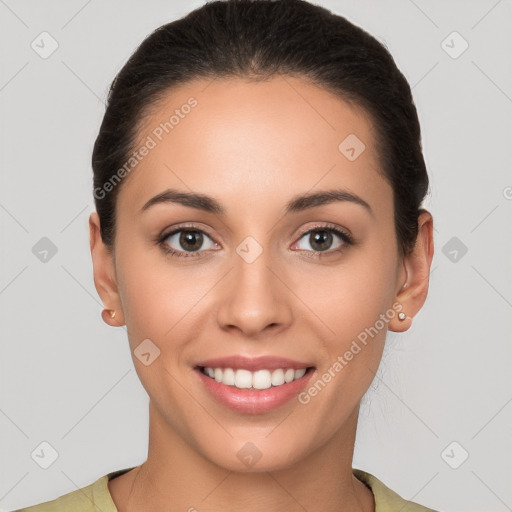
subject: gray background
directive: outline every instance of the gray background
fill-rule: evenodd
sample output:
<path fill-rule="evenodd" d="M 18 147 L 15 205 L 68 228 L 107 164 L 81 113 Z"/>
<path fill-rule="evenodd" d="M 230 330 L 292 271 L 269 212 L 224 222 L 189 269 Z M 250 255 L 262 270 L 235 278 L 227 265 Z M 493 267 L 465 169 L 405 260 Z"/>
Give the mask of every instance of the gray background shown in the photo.
<path fill-rule="evenodd" d="M 94 287 L 88 242 L 87 218 L 93 209 L 90 155 L 104 109 L 103 101 L 112 78 L 142 39 L 157 27 L 183 15 L 203 2 L 145 0 L 137 2 L 76 0 L 64 2 L 0 0 L 1 67 L 0 86 L 2 151 L 1 158 L 0 216 L 2 239 L 0 254 L 1 395 L 0 412 L 1 446 L 0 509 L 5 510 L 48 500 L 88 484 L 108 472 L 141 463 L 147 457 L 147 395 L 139 382 L 131 360 L 125 330 L 107 327 L 100 318 L 102 306 Z M 460 1 L 331 1 L 316 2 L 346 16 L 385 43 L 411 84 L 422 124 L 424 151 L 431 180 L 431 194 L 424 205 L 434 214 L 436 251 L 427 303 L 406 334 L 390 334 L 382 365 L 361 411 L 354 466 L 371 472 L 404 497 L 443 511 L 512 511 L 510 426 L 512 417 L 511 355 L 511 220 L 512 2 L 504 0 Z M 60 455 L 48 469 L 42 469 L 30 456 L 43 440 L 51 444 Z M 60 45 L 53 54 L 44 60 L 30 45 L 46 30 Z M 42 262 L 32 249 L 45 236 L 58 248 Z M 449 34 L 456 30 L 470 46 L 455 59 L 464 42 Z M 462 464 L 464 449 L 470 455 Z"/>

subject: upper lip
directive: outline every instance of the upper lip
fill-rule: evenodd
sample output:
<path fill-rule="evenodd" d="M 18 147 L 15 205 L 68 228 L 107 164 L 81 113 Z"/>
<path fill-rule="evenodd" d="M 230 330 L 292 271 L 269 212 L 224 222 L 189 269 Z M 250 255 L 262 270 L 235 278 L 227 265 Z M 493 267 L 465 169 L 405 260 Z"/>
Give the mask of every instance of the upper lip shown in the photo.
<path fill-rule="evenodd" d="M 312 364 L 293 360 L 286 358 L 270 356 L 249 357 L 238 355 L 232 355 L 227 357 L 211 359 L 198 362 L 195 366 L 200 367 L 221 368 L 246 369 L 250 371 L 255 371 L 265 369 L 273 370 L 276 369 L 286 369 L 290 368 L 297 369 L 312 367 Z"/>

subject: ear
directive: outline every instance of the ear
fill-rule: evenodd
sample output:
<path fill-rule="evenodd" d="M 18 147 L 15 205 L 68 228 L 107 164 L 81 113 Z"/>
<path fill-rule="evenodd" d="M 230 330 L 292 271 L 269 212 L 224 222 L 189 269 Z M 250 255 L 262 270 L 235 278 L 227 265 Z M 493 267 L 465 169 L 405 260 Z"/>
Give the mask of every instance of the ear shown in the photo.
<path fill-rule="evenodd" d="M 398 284 L 399 288 L 394 301 L 401 305 L 401 309 L 396 308 L 397 314 L 389 323 L 388 327 L 391 331 L 398 332 L 402 332 L 408 330 L 412 323 L 413 317 L 419 312 L 425 301 L 428 293 L 430 270 L 433 257 L 434 248 L 433 237 L 433 219 L 431 214 L 424 209 L 418 218 L 418 234 L 415 245 L 412 251 L 403 258 L 403 272 L 401 272 L 401 280 Z M 406 316 L 404 320 L 400 320 L 398 316 L 398 312 L 403 312 Z"/>
<path fill-rule="evenodd" d="M 93 212 L 89 218 L 90 247 L 93 265 L 94 282 L 97 291 L 106 309 L 102 313 L 103 320 L 109 325 L 118 327 L 124 324 L 124 317 L 117 285 L 117 281 L 115 273 L 114 254 L 104 243 L 101 237 L 100 226 L 100 221 L 97 212 Z M 111 314 L 108 310 L 114 313 Z"/>

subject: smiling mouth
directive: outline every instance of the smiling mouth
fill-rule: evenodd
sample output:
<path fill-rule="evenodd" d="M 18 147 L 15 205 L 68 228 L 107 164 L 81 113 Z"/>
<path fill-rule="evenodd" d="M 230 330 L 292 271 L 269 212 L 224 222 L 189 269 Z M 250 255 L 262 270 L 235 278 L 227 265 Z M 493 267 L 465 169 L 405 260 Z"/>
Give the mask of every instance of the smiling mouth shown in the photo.
<path fill-rule="evenodd" d="M 199 366 L 198 369 L 205 375 L 216 381 L 225 385 L 240 389 L 254 390 L 257 391 L 282 386 L 302 378 L 308 373 L 314 370 L 314 367 L 310 367 L 298 369 L 289 368 L 267 369 L 262 369 L 255 371 L 244 369 L 223 368 L 217 367 L 216 368 Z"/>

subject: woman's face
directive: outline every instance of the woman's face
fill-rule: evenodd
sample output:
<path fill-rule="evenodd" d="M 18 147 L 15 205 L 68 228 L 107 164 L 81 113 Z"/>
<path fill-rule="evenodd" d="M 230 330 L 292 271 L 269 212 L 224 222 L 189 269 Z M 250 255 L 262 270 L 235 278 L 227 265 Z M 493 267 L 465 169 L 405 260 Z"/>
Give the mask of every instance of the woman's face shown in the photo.
<path fill-rule="evenodd" d="M 331 442 L 346 443 L 355 430 L 359 403 L 374 377 L 381 358 L 387 329 L 397 327 L 397 296 L 407 277 L 398 249 L 393 217 L 393 190 L 381 174 L 371 121 L 360 108 L 352 107 L 334 95 L 297 78 L 279 77 L 259 83 L 236 79 L 199 80 L 174 89 L 150 114 L 141 130 L 137 163 L 124 179 L 116 207 L 116 232 L 113 265 L 119 307 L 116 318 L 126 323 L 135 367 L 151 401 L 151 421 L 156 432 L 167 432 L 184 440 L 195 452 L 221 466 L 233 470 L 268 470 L 288 467 Z M 211 366 L 225 384 L 203 374 L 202 366 Z M 234 377 L 239 387 L 255 385 L 266 389 L 240 389 L 232 384 Z M 298 379 L 279 385 L 286 376 Z M 300 368 L 309 369 L 302 378 Z M 291 368 L 299 372 L 279 372 Z"/>

